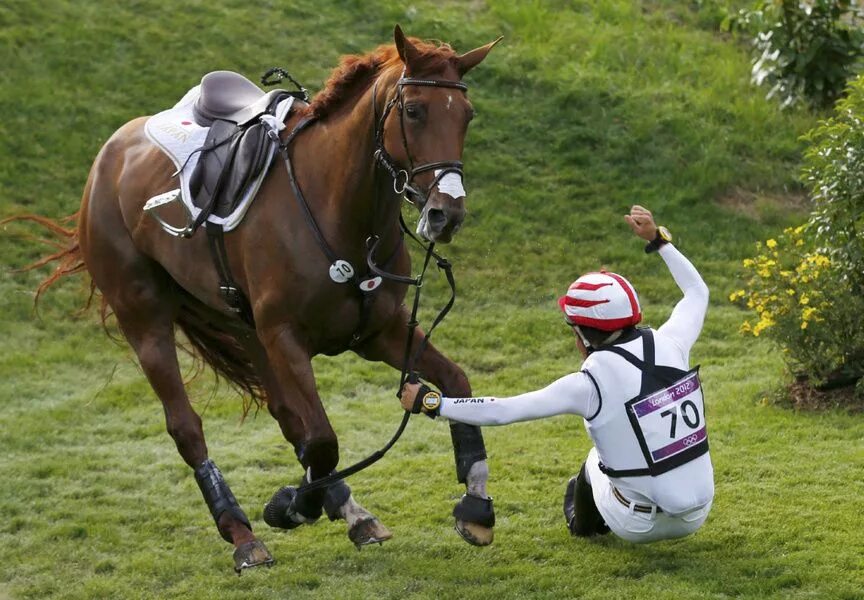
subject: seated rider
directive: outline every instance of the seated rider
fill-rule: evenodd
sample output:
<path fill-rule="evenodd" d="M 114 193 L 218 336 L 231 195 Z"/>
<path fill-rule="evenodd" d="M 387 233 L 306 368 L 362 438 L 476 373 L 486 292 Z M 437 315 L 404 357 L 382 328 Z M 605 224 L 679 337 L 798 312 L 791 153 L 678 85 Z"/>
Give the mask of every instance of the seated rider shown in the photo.
<path fill-rule="evenodd" d="M 562 377 L 544 389 L 512 397 L 444 398 L 424 385 L 406 382 L 401 397 L 403 408 L 473 425 L 500 425 L 567 413 L 581 416 L 594 445 L 577 475 L 569 480 L 564 498 L 564 512 L 569 530 L 575 536 L 592 536 L 612 532 L 626 540 L 639 543 L 682 537 L 696 531 L 706 519 L 712 504 L 714 491 L 713 468 L 709 455 L 703 398 L 697 369 L 689 369 L 689 352 L 701 331 L 708 303 L 709 290 L 692 264 L 671 244 L 668 230 L 657 227 L 649 210 L 635 205 L 624 219 L 638 236 L 648 241 L 646 252 L 658 251 L 684 295 L 669 318 L 658 330 L 634 327 L 641 321 L 641 310 L 635 290 L 625 278 L 610 272 L 589 273 L 576 280 L 559 300 L 567 324 L 572 327 L 584 361 L 580 371 Z"/>

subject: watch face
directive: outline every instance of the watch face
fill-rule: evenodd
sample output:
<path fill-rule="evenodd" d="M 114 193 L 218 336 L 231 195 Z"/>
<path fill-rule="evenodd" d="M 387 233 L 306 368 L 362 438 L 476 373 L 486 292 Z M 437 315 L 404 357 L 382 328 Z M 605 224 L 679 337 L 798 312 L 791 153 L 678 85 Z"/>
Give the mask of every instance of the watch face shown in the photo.
<path fill-rule="evenodd" d="M 422 404 L 424 408 L 428 411 L 434 411 L 440 406 L 441 400 L 440 394 L 434 391 L 430 391 L 425 394 L 422 400 Z"/>
<path fill-rule="evenodd" d="M 663 226 L 658 226 L 658 233 L 660 238 L 667 242 L 672 242 L 672 236 L 668 229 Z"/>

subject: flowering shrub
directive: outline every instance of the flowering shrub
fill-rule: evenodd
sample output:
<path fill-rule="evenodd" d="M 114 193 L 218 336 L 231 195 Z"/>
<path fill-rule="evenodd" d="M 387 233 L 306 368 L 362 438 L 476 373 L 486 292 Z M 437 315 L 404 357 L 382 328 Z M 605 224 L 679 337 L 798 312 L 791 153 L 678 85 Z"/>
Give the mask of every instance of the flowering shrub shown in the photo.
<path fill-rule="evenodd" d="M 729 300 L 755 311 L 756 318 L 743 322 L 741 332 L 748 335 L 768 337 L 782 348 L 787 363 L 794 374 L 806 377 L 816 386 L 847 380 L 852 381 L 864 375 L 864 298 L 852 291 L 850 284 L 825 251 L 815 248 L 809 227 L 788 228 L 778 238 L 756 243 L 757 255 L 743 261 L 747 273 L 744 288 L 731 294 Z"/>

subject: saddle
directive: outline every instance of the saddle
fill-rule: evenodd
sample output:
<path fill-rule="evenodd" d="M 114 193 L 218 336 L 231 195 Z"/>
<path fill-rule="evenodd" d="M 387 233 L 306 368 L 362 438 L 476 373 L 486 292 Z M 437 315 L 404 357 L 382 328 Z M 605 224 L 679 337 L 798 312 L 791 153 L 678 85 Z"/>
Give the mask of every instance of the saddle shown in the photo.
<path fill-rule="evenodd" d="M 191 175 L 189 186 L 194 206 L 201 210 L 192 226 L 193 231 L 212 215 L 225 217 L 231 214 L 250 187 L 260 185 L 274 157 L 273 146 L 279 144 L 279 124 L 275 116 L 278 104 L 290 96 L 298 97 L 298 93 L 279 89 L 266 93 L 242 75 L 227 71 L 215 71 L 202 78 L 200 95 L 193 106 L 192 113 L 198 125 L 209 128 L 205 142 L 200 151 L 200 157 Z"/>

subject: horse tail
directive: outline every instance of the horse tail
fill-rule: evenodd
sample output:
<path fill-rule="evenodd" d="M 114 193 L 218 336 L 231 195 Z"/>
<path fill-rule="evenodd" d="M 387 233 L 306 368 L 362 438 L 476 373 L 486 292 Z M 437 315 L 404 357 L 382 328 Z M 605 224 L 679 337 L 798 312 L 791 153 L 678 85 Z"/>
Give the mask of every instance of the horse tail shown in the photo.
<path fill-rule="evenodd" d="M 55 251 L 30 264 L 15 270 L 19 272 L 27 272 L 52 263 L 56 263 L 54 270 L 44 279 L 40 283 L 36 290 L 34 301 L 34 306 L 38 309 L 38 303 L 42 294 L 55 283 L 64 277 L 71 276 L 86 271 L 86 267 L 79 244 L 77 224 L 79 213 L 71 215 L 59 220 L 55 220 L 33 214 L 19 215 L 0 220 L 0 227 L 12 222 L 27 221 L 35 223 L 53 234 L 53 238 L 44 238 L 29 234 L 25 234 L 26 238 L 35 240 L 45 245 L 53 247 Z M 96 290 L 91 280 L 90 289 L 90 294 L 83 310 L 89 308 Z"/>
<path fill-rule="evenodd" d="M 182 304 L 176 321 L 189 343 L 178 342 L 178 347 L 190 354 L 196 362 L 192 378 L 200 372 L 203 365 L 209 365 L 215 372 L 217 376 L 227 380 L 239 390 L 244 397 L 243 416 L 247 415 L 253 403 L 259 408 L 267 402 L 263 383 L 236 332 L 202 316 L 192 308 L 198 302 L 184 291 L 179 290 L 184 296 L 188 296 Z M 13 222 L 34 222 L 54 235 L 50 239 L 28 234 L 24 236 L 54 248 L 53 252 L 16 271 L 27 272 L 56 262 L 54 270 L 40 282 L 35 294 L 34 305 L 37 309 L 40 296 L 54 284 L 65 277 L 87 271 L 79 243 L 77 224 L 79 212 L 62 219 L 56 220 L 32 214 L 13 216 L 0 221 L 0 226 Z M 108 330 L 107 321 L 111 312 L 106 300 L 102 296 L 100 310 L 103 326 L 111 338 L 118 339 Z M 90 293 L 82 312 L 88 310 L 97 291 L 95 283 L 90 280 Z"/>
<path fill-rule="evenodd" d="M 257 410 L 266 404 L 267 397 L 262 380 L 240 338 L 240 333 L 200 314 L 192 308 L 198 302 L 181 289 L 182 294 L 188 297 L 189 302 L 182 302 L 176 321 L 189 343 L 177 343 L 179 347 L 191 355 L 196 362 L 196 372 L 200 372 L 202 364 L 209 365 L 218 377 L 226 380 L 240 391 L 243 398 L 243 413 L 244 419 L 254 403 Z M 253 330 L 249 335 L 256 335 Z"/>

